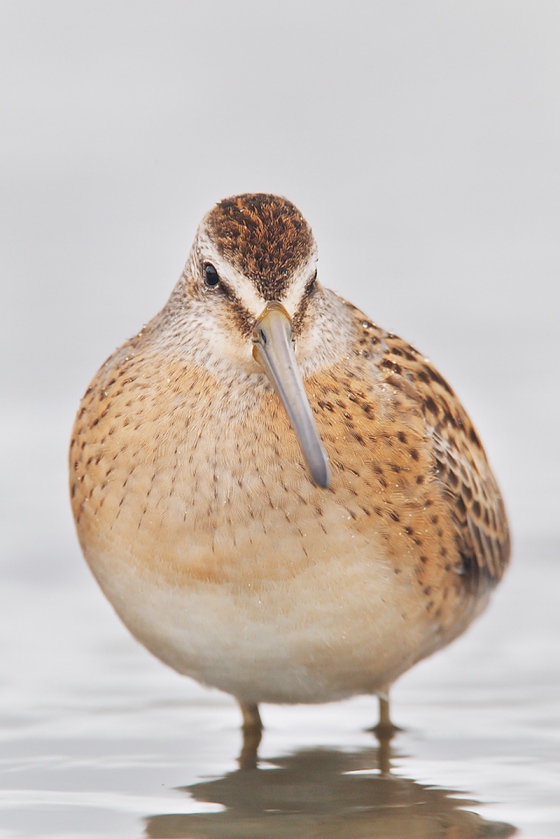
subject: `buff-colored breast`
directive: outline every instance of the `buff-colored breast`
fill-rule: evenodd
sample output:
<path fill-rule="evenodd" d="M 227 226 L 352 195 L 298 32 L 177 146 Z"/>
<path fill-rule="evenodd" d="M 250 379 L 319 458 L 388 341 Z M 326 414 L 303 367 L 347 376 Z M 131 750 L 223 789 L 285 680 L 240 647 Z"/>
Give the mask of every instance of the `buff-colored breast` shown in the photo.
<path fill-rule="evenodd" d="M 333 367 L 315 372 L 305 383 L 319 432 L 330 458 L 333 480 L 326 491 L 311 482 L 289 420 L 263 374 L 211 375 L 159 340 L 157 321 L 121 349 L 102 368 L 85 395 L 75 425 L 70 456 L 72 502 L 82 549 L 103 590 L 134 635 L 159 657 L 179 671 L 250 702 L 326 701 L 358 693 L 376 692 L 418 661 L 459 634 L 485 604 L 493 582 L 501 576 L 508 554 L 504 511 L 484 454 L 468 418 L 447 385 L 410 346 L 376 328 L 357 311 L 354 316 L 354 351 Z"/>

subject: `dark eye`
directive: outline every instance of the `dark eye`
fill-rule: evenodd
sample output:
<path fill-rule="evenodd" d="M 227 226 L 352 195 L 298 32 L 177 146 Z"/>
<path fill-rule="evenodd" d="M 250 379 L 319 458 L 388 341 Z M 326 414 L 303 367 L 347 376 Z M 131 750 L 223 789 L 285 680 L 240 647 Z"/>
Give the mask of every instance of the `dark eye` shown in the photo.
<path fill-rule="evenodd" d="M 317 268 L 314 272 L 314 273 L 308 282 L 305 290 L 307 294 L 311 293 L 314 289 L 317 278 Z"/>
<path fill-rule="evenodd" d="M 207 287 L 212 288 L 216 287 L 219 284 L 220 280 L 219 276 L 214 266 L 207 262 L 204 266 L 204 271 L 205 283 Z"/>

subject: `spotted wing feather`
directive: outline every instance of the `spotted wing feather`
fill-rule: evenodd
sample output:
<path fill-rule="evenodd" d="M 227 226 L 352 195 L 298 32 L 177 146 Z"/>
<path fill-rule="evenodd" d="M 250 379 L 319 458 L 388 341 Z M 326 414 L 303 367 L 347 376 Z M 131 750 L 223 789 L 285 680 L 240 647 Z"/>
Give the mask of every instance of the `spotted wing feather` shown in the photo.
<path fill-rule="evenodd" d="M 420 399 L 428 430 L 431 435 L 434 455 L 433 475 L 452 505 L 452 517 L 456 527 L 456 541 L 461 563 L 460 573 L 465 577 L 465 582 L 474 587 L 494 585 L 501 579 L 509 559 L 510 545 L 507 521 L 502 499 L 481 443 L 469 417 L 449 385 L 430 362 L 395 335 L 386 335 L 386 358 L 398 368 L 396 372 L 413 384 Z"/>

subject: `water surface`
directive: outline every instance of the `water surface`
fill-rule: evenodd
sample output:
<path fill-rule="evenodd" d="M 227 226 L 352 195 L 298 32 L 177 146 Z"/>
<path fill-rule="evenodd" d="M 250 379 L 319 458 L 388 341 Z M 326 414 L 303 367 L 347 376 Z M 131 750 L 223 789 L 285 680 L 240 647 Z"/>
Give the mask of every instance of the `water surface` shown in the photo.
<path fill-rule="evenodd" d="M 403 730 L 391 743 L 390 775 L 380 773 L 385 760 L 370 729 L 376 718 L 376 701 L 366 697 L 327 706 L 263 707 L 266 728 L 256 770 L 239 769 L 238 759 L 241 746 L 238 709 L 228 697 L 202 688 L 164 668 L 130 638 L 103 599 L 86 568 L 55 583 L 14 578 L 3 588 L 0 619 L 3 671 L 0 700 L 1 750 L 0 837 L 182 837 L 212 839 L 231 837 L 467 837 L 493 836 L 560 837 L 560 613 L 557 604 L 560 577 L 555 540 L 518 544 L 516 562 L 486 615 L 460 641 L 403 677 L 393 692 L 393 715 Z"/>

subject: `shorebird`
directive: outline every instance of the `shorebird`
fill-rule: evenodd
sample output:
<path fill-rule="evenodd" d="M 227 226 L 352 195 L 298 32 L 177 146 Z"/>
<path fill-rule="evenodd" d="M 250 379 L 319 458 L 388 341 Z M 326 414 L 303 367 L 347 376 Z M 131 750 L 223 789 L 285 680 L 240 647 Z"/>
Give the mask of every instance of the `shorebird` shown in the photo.
<path fill-rule="evenodd" d="M 183 273 L 162 312 L 107 360 L 87 390 L 77 414 L 70 451 L 70 494 L 81 547 L 98 583 L 131 633 L 157 657 L 182 674 L 235 696 L 241 707 L 245 729 L 261 730 L 259 703 L 319 703 L 367 693 L 380 697 L 380 727 L 389 728 L 388 688 L 402 673 L 458 636 L 485 607 L 509 560 L 508 525 L 501 496 L 474 426 L 450 386 L 427 358 L 398 336 L 382 329 L 355 307 L 320 284 L 317 272 L 317 247 L 309 224 L 291 201 L 268 194 L 245 194 L 222 200 L 202 219 Z"/>

